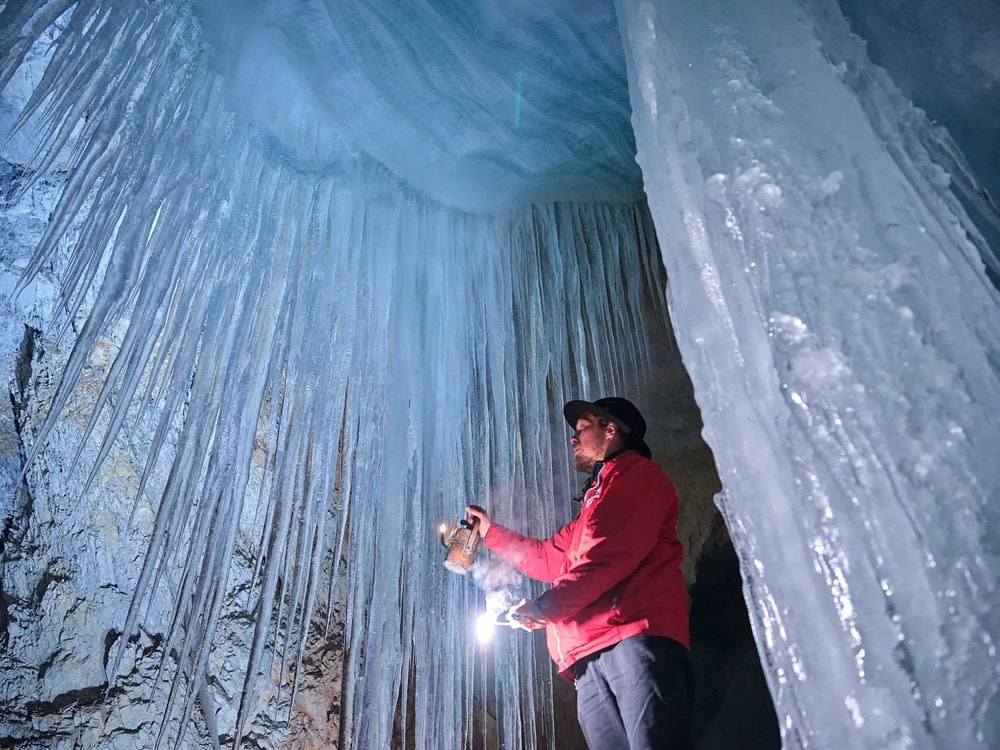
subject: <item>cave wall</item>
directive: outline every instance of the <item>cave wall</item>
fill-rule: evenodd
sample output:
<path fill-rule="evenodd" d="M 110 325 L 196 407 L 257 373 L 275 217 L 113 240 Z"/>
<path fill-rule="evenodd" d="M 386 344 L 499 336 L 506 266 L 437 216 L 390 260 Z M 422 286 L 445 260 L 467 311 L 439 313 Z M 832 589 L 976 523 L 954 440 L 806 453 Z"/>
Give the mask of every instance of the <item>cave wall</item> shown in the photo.
<path fill-rule="evenodd" d="M 9 396 L 1 417 L 4 496 L 0 583 L 4 648 L 0 661 L 3 706 L 0 737 L 25 747 L 68 748 L 83 741 L 87 747 L 112 748 L 153 742 L 166 682 L 156 683 L 165 637 L 172 602 L 162 594 L 126 654 L 113 687 L 108 682 L 109 662 L 117 645 L 155 511 L 155 499 L 141 497 L 132 509 L 144 455 L 158 413 L 155 404 L 146 404 L 133 415 L 134 425 L 118 441 L 86 491 L 81 491 L 97 450 L 91 440 L 74 466 L 74 457 L 116 346 L 113 336 L 92 349 L 81 385 L 64 411 L 46 449 L 32 462 L 23 481 L 19 477 L 73 342 L 73 326 L 61 337 L 49 322 L 58 318 L 59 267 L 49 269 L 20 301 L 9 301 L 3 369 Z M 700 548 L 717 546 L 726 535 L 712 498 L 719 488 L 710 451 L 700 438 L 697 406 L 668 329 L 664 326 L 651 344 L 651 374 L 631 385 L 650 425 L 650 445 L 675 482 L 681 499 L 680 535 L 688 552 L 683 572 L 688 583 L 694 583 L 694 563 Z M 330 747 L 338 742 L 343 637 L 340 605 L 334 603 L 333 630 L 324 635 L 328 603 L 320 601 L 295 706 L 288 706 L 288 695 L 271 694 L 249 730 L 258 747 Z M 241 687 L 240 664 L 245 661 L 254 613 L 245 609 L 245 592 L 254 564 L 248 543 L 241 552 L 213 659 L 213 678 L 200 694 L 193 727 L 184 741 L 184 747 L 209 747 L 213 736 L 225 741 Z M 5 202 L 0 211 L 5 279 L 11 282 L 37 240 L 62 175 L 55 174 L 20 193 L 26 175 L 21 167 L 5 166 Z M 560 747 L 582 747 L 575 721 L 575 693 L 571 684 L 553 677 Z M 264 436 L 260 434 L 252 493 L 264 472 Z M 255 522 L 247 518 L 247 540 Z"/>
<path fill-rule="evenodd" d="M 29 748 L 126 748 L 151 746 L 156 741 L 163 699 L 174 675 L 166 632 L 174 602 L 163 591 L 152 602 L 138 634 L 122 649 L 121 632 L 156 511 L 156 490 L 166 479 L 154 475 L 151 494 L 135 499 L 145 454 L 159 413 L 157 401 L 142 402 L 129 416 L 129 425 L 87 484 L 98 448 L 92 439 L 76 455 L 126 322 L 93 347 L 78 388 L 60 416 L 44 450 L 26 465 L 90 298 L 70 320 L 60 293 L 62 275 L 85 210 L 61 242 L 59 255 L 16 300 L 10 294 L 51 215 L 59 188 L 67 178 L 68 159 L 58 159 L 49 173 L 35 175 L 31 140 L 17 136 L 5 145 L 0 164 L 0 373 L 8 391 L 0 421 L 0 744 Z M 651 371 L 625 389 L 647 416 L 653 453 L 675 481 L 682 502 L 679 534 L 687 552 L 683 573 L 689 586 L 696 580 L 695 563 L 702 549 L 712 550 L 725 541 L 725 531 L 712 500 L 719 487 L 710 450 L 700 438 L 700 420 L 690 384 L 665 322 L 650 343 Z M 344 648 L 343 603 L 320 596 L 294 702 L 290 702 L 291 669 L 270 678 L 287 689 L 267 694 L 248 730 L 247 743 L 260 748 L 339 747 Z M 247 590 L 256 561 L 249 550 L 260 520 L 249 513 L 242 522 L 242 537 L 211 662 L 211 678 L 197 693 L 192 722 L 181 747 L 206 748 L 228 740 L 242 688 L 242 674 L 256 613 L 246 608 Z M 575 692 L 569 682 L 553 677 L 558 747 L 583 747 L 575 719 Z M 0 125 L 5 129 L 38 80 L 44 58 L 41 53 L 0 96 Z M 259 432 L 249 493 L 255 493 L 266 471 L 266 437 Z M 109 673 L 122 650 L 117 679 L 109 682 Z M 99 420 L 94 434 L 100 435 L 105 425 Z M 48 33 L 39 48 L 54 41 Z"/>

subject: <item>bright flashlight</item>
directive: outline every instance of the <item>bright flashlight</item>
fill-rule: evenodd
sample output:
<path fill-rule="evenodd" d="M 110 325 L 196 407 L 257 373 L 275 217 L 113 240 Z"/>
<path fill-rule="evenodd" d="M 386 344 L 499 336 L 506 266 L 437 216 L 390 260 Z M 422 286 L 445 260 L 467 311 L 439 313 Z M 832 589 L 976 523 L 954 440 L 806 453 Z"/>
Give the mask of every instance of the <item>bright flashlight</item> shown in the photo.
<path fill-rule="evenodd" d="M 478 617 L 476 628 L 478 639 L 481 644 L 487 644 L 492 640 L 496 627 L 513 627 L 512 623 L 505 619 L 501 619 L 498 614 L 487 611 Z"/>
<path fill-rule="evenodd" d="M 478 639 L 481 644 L 485 644 L 490 642 L 494 636 L 496 625 L 496 615 L 489 612 L 485 612 L 478 617 L 476 629 Z"/>

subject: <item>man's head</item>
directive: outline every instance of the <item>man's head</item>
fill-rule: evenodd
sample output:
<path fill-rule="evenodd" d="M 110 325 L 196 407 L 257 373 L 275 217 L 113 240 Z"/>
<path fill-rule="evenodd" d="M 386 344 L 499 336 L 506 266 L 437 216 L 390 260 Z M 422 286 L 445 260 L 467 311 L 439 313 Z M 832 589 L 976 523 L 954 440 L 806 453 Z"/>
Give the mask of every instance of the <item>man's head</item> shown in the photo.
<path fill-rule="evenodd" d="M 638 409 L 628 400 L 618 397 L 610 397 L 591 402 L 576 400 L 568 402 L 564 407 L 564 416 L 574 431 L 571 441 L 577 471 L 586 472 L 591 470 L 595 463 L 624 448 L 634 449 L 647 458 L 651 457 L 651 452 L 643 439 L 646 431 L 646 424 Z"/>

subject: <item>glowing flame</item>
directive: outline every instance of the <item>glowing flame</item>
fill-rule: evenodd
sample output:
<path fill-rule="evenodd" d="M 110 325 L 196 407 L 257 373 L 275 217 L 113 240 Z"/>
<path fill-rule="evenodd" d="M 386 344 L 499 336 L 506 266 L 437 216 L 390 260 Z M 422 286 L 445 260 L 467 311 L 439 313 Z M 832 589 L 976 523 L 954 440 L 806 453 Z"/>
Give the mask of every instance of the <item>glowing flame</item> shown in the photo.
<path fill-rule="evenodd" d="M 481 644 L 485 644 L 490 642 L 494 635 L 496 627 L 496 615 L 489 612 L 485 612 L 478 617 L 476 629 L 478 639 Z"/>
<path fill-rule="evenodd" d="M 445 523 L 441 523 L 438 528 L 439 534 L 442 536 L 444 536 L 447 530 L 447 526 Z"/>

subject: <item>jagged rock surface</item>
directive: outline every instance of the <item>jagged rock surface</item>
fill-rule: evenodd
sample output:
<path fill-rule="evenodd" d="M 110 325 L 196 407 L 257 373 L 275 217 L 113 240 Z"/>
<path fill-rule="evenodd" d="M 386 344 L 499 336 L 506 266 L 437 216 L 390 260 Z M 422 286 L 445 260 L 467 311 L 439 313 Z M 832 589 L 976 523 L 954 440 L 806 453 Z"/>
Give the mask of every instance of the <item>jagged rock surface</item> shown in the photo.
<path fill-rule="evenodd" d="M 0 208 L 4 324 L 0 365 L 9 396 L 0 414 L 0 688 L 0 745 L 30 748 L 128 748 L 153 746 L 160 728 L 163 701 L 173 675 L 171 658 L 164 658 L 165 630 L 173 603 L 168 582 L 156 591 L 143 627 L 131 638 L 116 675 L 108 675 L 155 513 L 155 492 L 134 502 L 146 449 L 158 415 L 157 403 L 139 407 L 88 489 L 82 490 L 97 450 L 92 441 L 74 458 L 116 345 L 113 337 L 92 349 L 83 377 L 43 450 L 29 466 L 23 482 L 20 477 L 72 343 L 73 325 L 60 340 L 52 323 L 59 319 L 58 268 L 33 283 L 18 301 L 9 298 L 9 289 L 41 233 L 61 177 L 47 176 L 25 189 L 26 168 L 2 162 L 3 204 Z M 290 676 L 286 673 L 257 712 L 247 740 L 259 747 L 335 747 L 339 730 L 340 667 L 343 651 L 342 621 L 334 612 L 330 636 L 325 636 L 326 602 L 321 600 L 294 707 L 289 705 Z M 246 543 L 239 551 L 219 637 L 212 655 L 213 677 L 200 694 L 194 722 L 180 747 L 212 747 L 229 739 L 241 691 L 254 614 L 246 609 L 254 561 L 250 539 L 252 519 L 247 518 Z M 261 450 L 254 477 L 258 484 L 264 470 Z M 162 475 L 152 485 L 162 487 Z"/>

